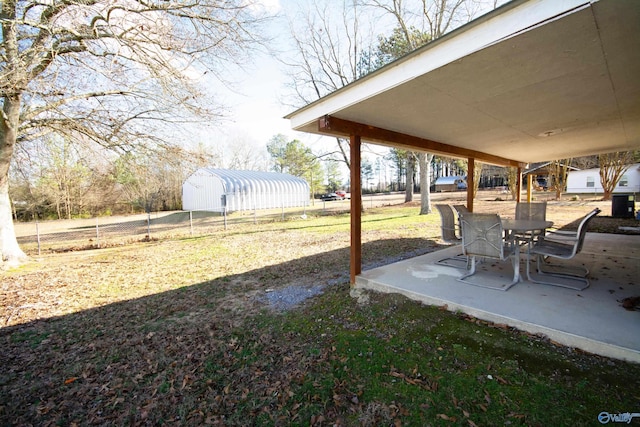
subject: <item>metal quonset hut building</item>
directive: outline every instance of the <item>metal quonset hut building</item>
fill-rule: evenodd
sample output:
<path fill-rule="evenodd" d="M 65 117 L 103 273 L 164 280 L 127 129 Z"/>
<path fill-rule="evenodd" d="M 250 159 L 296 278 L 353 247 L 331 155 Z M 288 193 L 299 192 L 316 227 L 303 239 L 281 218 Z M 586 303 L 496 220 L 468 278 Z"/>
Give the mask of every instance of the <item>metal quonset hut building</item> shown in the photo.
<path fill-rule="evenodd" d="M 224 200 L 228 211 L 239 211 L 274 208 L 307 206 L 309 202 L 309 186 L 305 180 L 291 175 L 271 172 L 240 170 L 231 170 L 207 168 L 201 168 L 195 172 L 184 182 L 182 196 L 183 210 L 196 210 L 220 212 L 224 212 Z"/>

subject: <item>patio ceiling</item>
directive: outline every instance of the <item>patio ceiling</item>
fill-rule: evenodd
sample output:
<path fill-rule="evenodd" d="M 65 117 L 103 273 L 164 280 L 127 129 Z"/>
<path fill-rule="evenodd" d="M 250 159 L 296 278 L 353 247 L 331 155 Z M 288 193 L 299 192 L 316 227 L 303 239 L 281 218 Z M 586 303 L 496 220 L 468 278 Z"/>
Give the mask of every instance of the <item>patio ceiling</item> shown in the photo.
<path fill-rule="evenodd" d="M 312 133 L 345 136 L 359 134 L 363 141 L 476 159 L 498 164 L 522 164 L 640 148 L 640 0 L 515 0 L 379 70 L 287 116 L 294 130 Z"/>

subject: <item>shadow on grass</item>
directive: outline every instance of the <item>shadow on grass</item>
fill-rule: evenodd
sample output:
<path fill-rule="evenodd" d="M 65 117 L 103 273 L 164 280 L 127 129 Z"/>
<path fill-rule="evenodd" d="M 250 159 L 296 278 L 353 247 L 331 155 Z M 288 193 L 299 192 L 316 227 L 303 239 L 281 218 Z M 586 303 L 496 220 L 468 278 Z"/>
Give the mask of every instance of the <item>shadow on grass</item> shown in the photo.
<path fill-rule="evenodd" d="M 293 366 L 282 366 L 286 358 L 300 351 L 300 342 L 285 336 L 271 335 L 267 327 L 256 337 L 256 324 L 265 310 L 275 316 L 269 309 L 267 291 L 293 287 L 304 290 L 315 287 L 348 286 L 349 251 L 347 247 L 161 293 L 89 309 L 60 317 L 46 318 L 0 329 L 0 425 L 68 425 L 72 423 L 107 425 L 138 424 L 203 424 L 207 414 L 217 419 L 223 416 L 229 421 L 236 413 L 241 415 L 232 423 L 243 424 L 256 408 L 237 406 L 250 394 L 259 402 L 277 405 L 278 399 L 269 388 L 279 381 L 282 385 L 291 381 Z M 427 239 L 393 239 L 364 243 L 365 268 L 436 250 L 437 244 Z M 251 360 L 257 355 L 265 360 Z M 280 365 L 280 372 L 272 371 Z"/>
<path fill-rule="evenodd" d="M 140 298 L 88 309 L 81 312 L 0 329 L 0 425 L 395 425 L 494 425 L 498 424 L 565 425 L 567 420 L 579 426 L 595 420 L 600 411 L 631 411 L 640 382 L 640 367 L 558 349 L 543 340 L 508 330 L 486 326 L 474 319 L 419 304 L 397 295 L 371 295 L 372 302 L 363 308 L 349 294 L 348 278 L 349 247 L 335 250 Z M 363 244 L 364 269 L 439 249 L 437 244 L 427 239 L 386 239 Z M 293 287 L 304 292 L 320 287 L 323 295 L 299 304 L 295 310 L 273 310 L 265 302 L 270 293 Z"/>

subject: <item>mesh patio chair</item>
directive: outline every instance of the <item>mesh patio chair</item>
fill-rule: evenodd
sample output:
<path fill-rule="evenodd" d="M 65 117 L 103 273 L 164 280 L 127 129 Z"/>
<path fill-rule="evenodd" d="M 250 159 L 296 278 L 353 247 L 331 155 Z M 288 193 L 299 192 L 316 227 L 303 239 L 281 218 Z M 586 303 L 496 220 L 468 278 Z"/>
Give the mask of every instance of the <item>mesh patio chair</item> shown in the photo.
<path fill-rule="evenodd" d="M 582 218 L 577 231 L 554 231 L 545 236 L 539 237 L 537 241 L 530 243 L 527 253 L 527 277 L 530 282 L 558 286 L 578 290 L 586 289 L 590 285 L 588 277 L 589 269 L 583 266 L 574 267 L 545 264 L 542 260 L 552 258 L 567 260 L 574 258 L 582 249 L 588 225 L 593 218 L 600 213 L 600 209 L 596 208 Z M 553 277 L 559 280 L 542 280 L 534 278 L 530 271 L 531 256 L 536 256 L 536 269 L 539 277 Z"/>
<path fill-rule="evenodd" d="M 515 219 L 543 220 L 546 220 L 547 201 L 543 202 L 519 202 L 516 204 Z"/>
<path fill-rule="evenodd" d="M 457 222 L 459 233 L 460 239 L 461 237 L 461 223 L 460 223 L 462 215 L 466 214 L 464 213 L 469 213 L 469 211 L 465 205 L 453 205 L 453 209 L 456 213 L 457 218 Z"/>
<path fill-rule="evenodd" d="M 519 260 L 514 254 L 514 249 L 509 243 L 504 240 L 502 223 L 499 215 L 495 214 L 471 213 L 466 213 L 461 217 L 462 233 L 462 244 L 463 254 L 470 258 L 470 267 L 468 273 L 457 280 L 472 285 L 494 289 L 507 290 L 514 285 L 520 280 L 519 269 Z M 511 258 L 514 272 L 513 280 L 508 284 L 504 284 L 497 288 L 494 286 L 484 285 L 480 282 L 472 282 L 464 279 L 476 274 L 476 257 L 481 258 L 488 258 L 501 261 L 505 261 Z"/>
<path fill-rule="evenodd" d="M 516 204 L 515 219 L 537 220 L 546 221 L 547 201 L 543 202 L 519 202 Z M 543 229 L 538 231 L 525 233 L 515 233 L 514 236 L 521 242 L 528 242 L 545 233 Z"/>
<path fill-rule="evenodd" d="M 469 211 L 465 205 L 453 205 L 454 210 L 456 211 L 458 215 L 461 215 L 465 213 L 469 213 Z"/>
<path fill-rule="evenodd" d="M 445 242 L 453 244 L 461 244 L 461 239 L 457 233 L 459 232 L 454 215 L 453 209 L 449 205 L 443 204 L 435 204 L 441 218 L 441 230 L 442 238 Z M 458 268 L 467 268 L 467 258 L 461 254 L 457 255 L 458 256 L 444 258 L 438 261 L 438 264 L 450 266 Z"/>
<path fill-rule="evenodd" d="M 435 204 L 436 207 L 440 215 L 441 219 L 441 230 L 442 238 L 445 242 L 450 243 L 460 243 L 461 240 L 458 236 L 458 229 L 455 220 L 454 213 L 450 205 L 442 204 Z"/>

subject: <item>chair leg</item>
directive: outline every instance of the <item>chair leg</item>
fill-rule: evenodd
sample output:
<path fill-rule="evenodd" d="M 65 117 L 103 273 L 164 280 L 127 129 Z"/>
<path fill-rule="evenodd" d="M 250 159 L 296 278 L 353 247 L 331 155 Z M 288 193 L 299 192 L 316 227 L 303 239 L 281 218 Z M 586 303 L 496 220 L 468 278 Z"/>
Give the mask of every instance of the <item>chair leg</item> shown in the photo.
<path fill-rule="evenodd" d="M 532 261 L 529 253 L 528 255 L 526 268 L 527 280 L 534 283 L 560 287 L 576 290 L 583 290 L 589 287 L 590 283 L 587 278 L 574 275 L 562 274 L 558 274 L 541 271 L 540 267 L 543 256 L 541 255 L 536 255 L 536 266 L 538 278 L 533 277 L 530 270 L 530 265 Z M 554 277 L 560 280 L 557 281 L 549 280 L 541 280 L 540 277 Z"/>
<path fill-rule="evenodd" d="M 444 258 L 437 261 L 437 264 L 451 267 L 463 269 L 468 270 L 469 268 L 469 258 L 461 254 L 460 254 L 455 256 L 451 257 Z"/>
<path fill-rule="evenodd" d="M 519 268 L 519 261 L 516 256 L 512 256 L 513 259 L 512 264 L 514 271 L 514 276 L 512 282 L 508 284 L 502 285 L 502 287 L 498 287 L 486 285 L 479 283 L 474 283 L 463 279 L 468 278 L 476 273 L 476 267 L 477 261 L 475 256 L 470 256 L 470 267 L 468 273 L 464 275 L 456 280 L 470 285 L 496 290 L 506 291 L 516 284 L 520 281 Z"/>
<path fill-rule="evenodd" d="M 476 257 L 472 255 L 469 259 L 468 273 L 462 276 L 457 280 L 461 281 L 465 281 L 462 279 L 465 279 L 475 274 L 476 272 Z"/>
<path fill-rule="evenodd" d="M 564 276 L 584 278 L 589 274 L 589 270 L 586 267 L 580 266 L 571 267 L 567 266 L 555 266 L 549 263 L 549 260 L 542 255 L 537 255 L 537 273 L 544 275 Z M 543 268 L 544 264 L 547 268 Z M 553 271 L 555 267 L 556 271 Z"/>
<path fill-rule="evenodd" d="M 511 255 L 512 260 L 512 266 L 514 273 L 513 281 L 512 282 L 507 289 L 512 286 L 521 281 L 520 268 L 520 261 L 519 252 L 517 257 L 516 254 Z"/>

